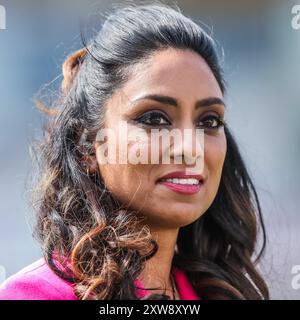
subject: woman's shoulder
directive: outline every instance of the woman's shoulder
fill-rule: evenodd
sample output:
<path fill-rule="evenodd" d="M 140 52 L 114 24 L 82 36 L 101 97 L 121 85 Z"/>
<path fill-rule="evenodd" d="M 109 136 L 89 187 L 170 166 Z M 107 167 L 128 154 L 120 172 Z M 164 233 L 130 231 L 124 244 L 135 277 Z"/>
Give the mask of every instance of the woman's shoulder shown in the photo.
<path fill-rule="evenodd" d="M 41 258 L 27 266 L 8 278 L 0 285 L 0 300 L 75 300 L 78 298 L 74 295 L 72 284 L 71 284 L 57 276 L 47 263 L 44 258 Z"/>

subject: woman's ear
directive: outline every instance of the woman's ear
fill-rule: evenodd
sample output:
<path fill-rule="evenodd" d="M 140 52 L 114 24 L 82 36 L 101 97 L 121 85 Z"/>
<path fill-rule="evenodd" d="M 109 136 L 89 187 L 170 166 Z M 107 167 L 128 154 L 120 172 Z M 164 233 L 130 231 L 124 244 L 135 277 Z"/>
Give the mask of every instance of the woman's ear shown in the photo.
<path fill-rule="evenodd" d="M 99 169 L 97 160 L 96 155 L 94 152 L 93 154 L 85 155 L 82 160 L 83 166 L 85 169 L 87 174 L 95 174 Z"/>
<path fill-rule="evenodd" d="M 61 89 L 63 93 L 65 93 L 69 90 L 78 71 L 83 60 L 87 53 L 87 52 L 86 48 L 82 48 L 71 55 L 67 58 L 63 64 L 62 69 L 64 79 L 63 80 L 61 85 Z"/>
<path fill-rule="evenodd" d="M 96 153 L 97 152 L 97 148 L 99 145 L 100 144 L 96 141 L 95 140 L 92 144 L 92 148 L 90 152 L 85 154 L 84 155 L 82 159 L 83 165 L 86 170 L 87 174 L 95 174 L 98 170 L 99 172 L 99 166 Z"/>

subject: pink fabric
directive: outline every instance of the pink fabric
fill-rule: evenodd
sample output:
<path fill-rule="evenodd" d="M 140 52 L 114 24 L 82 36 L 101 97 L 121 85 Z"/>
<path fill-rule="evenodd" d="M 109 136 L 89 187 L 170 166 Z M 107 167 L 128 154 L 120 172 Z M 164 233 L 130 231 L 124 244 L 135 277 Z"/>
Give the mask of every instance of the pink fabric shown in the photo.
<path fill-rule="evenodd" d="M 0 286 L 0 300 L 76 300 L 78 299 L 73 291 L 73 285 L 57 276 L 48 265 L 45 260 L 42 258 L 29 265 L 10 277 L 3 283 Z M 174 277 L 181 300 L 200 300 L 190 283 L 185 273 L 181 269 L 175 268 L 173 270 Z M 138 277 L 136 278 L 135 285 L 141 287 L 136 289 L 136 294 L 139 299 L 149 294 Z"/>
<path fill-rule="evenodd" d="M 47 264 L 45 260 L 42 258 L 24 268 L 17 273 L 7 279 L 0 287 L 0 299 L 3 300 L 77 300 L 77 298 L 73 292 L 73 289 L 71 284 L 58 277 Z"/>
<path fill-rule="evenodd" d="M 195 291 L 192 286 L 183 270 L 174 267 L 173 269 L 173 273 L 176 284 L 179 294 L 181 300 L 200 300 L 200 299 Z M 138 298 L 144 297 L 149 294 L 148 292 L 139 278 L 137 278 L 135 282 L 136 287 L 137 285 L 142 289 L 136 289 L 136 294 Z"/>

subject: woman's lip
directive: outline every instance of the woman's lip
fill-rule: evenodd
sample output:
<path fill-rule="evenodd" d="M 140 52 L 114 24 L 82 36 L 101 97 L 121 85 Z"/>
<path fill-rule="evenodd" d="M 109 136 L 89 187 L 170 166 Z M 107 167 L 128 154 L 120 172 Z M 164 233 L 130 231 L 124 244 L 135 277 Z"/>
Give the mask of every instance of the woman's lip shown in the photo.
<path fill-rule="evenodd" d="M 158 182 L 162 182 L 159 180 L 164 179 L 177 178 L 182 179 L 193 178 L 198 180 L 202 182 L 203 182 L 204 178 L 201 174 L 186 174 L 186 172 L 184 171 L 175 171 L 161 177 L 156 181 Z"/>
<path fill-rule="evenodd" d="M 180 184 L 167 181 L 160 181 L 159 184 L 161 184 L 178 193 L 185 194 L 194 194 L 200 191 L 201 188 L 203 183 L 201 181 L 200 183 L 196 185 Z"/>
<path fill-rule="evenodd" d="M 185 171 L 175 171 L 170 173 L 163 176 L 157 180 L 157 183 L 165 186 L 171 190 L 176 192 L 179 193 L 189 195 L 194 194 L 199 192 L 204 182 L 204 177 L 200 174 L 188 174 L 187 175 Z M 199 184 L 184 184 L 174 183 L 170 181 L 165 181 L 165 179 L 172 179 L 175 178 L 180 179 L 184 179 L 193 178 L 199 180 Z"/>

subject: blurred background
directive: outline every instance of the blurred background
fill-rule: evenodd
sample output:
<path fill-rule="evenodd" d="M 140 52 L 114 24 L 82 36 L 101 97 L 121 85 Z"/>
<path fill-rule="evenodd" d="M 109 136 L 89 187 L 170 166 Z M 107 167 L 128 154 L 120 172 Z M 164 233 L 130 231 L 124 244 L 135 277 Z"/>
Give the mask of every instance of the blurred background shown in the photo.
<path fill-rule="evenodd" d="M 270 288 L 272 299 L 300 299 L 300 290 L 292 286 L 292 267 L 300 264 L 300 169 L 300 124 L 300 30 L 295 30 L 291 27 L 292 7 L 300 1 L 247 1 L 186 0 L 166 3 L 176 3 L 183 13 L 210 30 L 224 52 L 223 66 L 228 85 L 227 102 L 229 106 L 227 120 L 235 135 L 257 188 L 263 211 L 268 235 L 267 250 L 260 267 Z M 26 183 L 32 174 L 29 146 L 34 138 L 40 135 L 43 116 L 34 106 L 33 97 L 45 84 L 59 86 L 61 79 L 61 65 L 68 54 L 82 47 L 80 40 L 80 25 L 84 24 L 88 35 L 90 20 L 101 26 L 101 18 L 112 9 L 112 3 L 123 3 L 123 1 L 68 1 L 0 0 L 6 11 L 6 30 L 0 30 L 0 142 L 1 149 L 0 166 L 1 173 L 0 188 L 0 282 L 26 265 L 41 257 L 39 246 L 31 237 L 32 210 L 27 200 L 30 192 Z"/>

